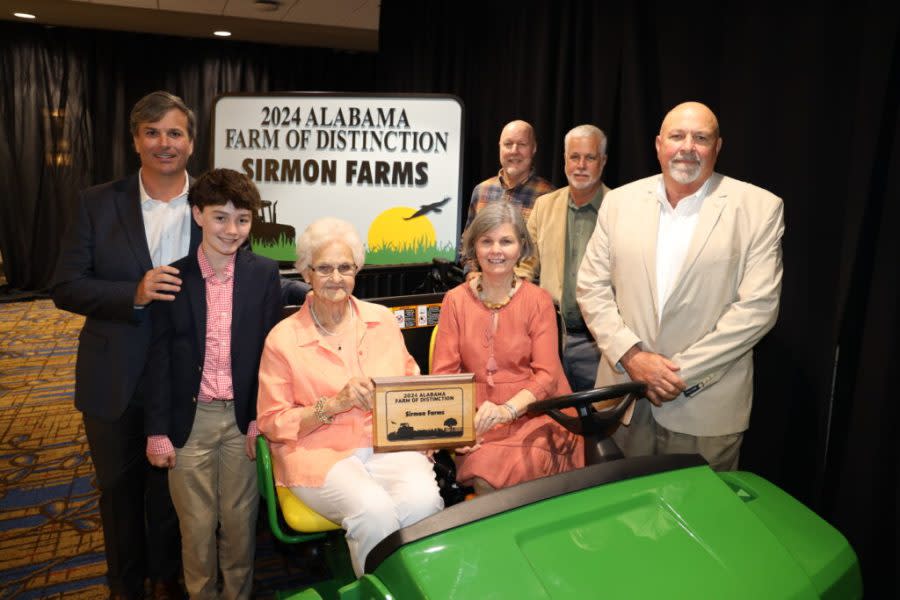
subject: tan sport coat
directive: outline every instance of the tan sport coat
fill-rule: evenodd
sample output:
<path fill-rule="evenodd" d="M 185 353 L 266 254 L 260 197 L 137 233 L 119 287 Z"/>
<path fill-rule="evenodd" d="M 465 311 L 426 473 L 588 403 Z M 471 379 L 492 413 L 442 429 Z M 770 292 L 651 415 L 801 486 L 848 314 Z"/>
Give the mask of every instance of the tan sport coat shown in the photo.
<path fill-rule="evenodd" d="M 533 264 L 526 265 L 531 268 L 527 273 L 532 280 L 540 277 L 540 286 L 548 291 L 558 306 L 562 295 L 564 275 L 567 225 L 567 210 L 569 194 L 569 186 L 562 188 L 541 196 L 537 199 L 527 222 L 527 228 L 535 246 L 535 259 Z M 604 199 L 610 190 L 606 185 L 602 184 Z"/>
<path fill-rule="evenodd" d="M 657 192 L 661 175 L 652 176 L 613 190 L 604 200 L 578 276 L 577 299 L 586 322 L 603 355 L 598 371 L 597 386 L 627 381 L 628 376 L 617 363 L 624 353 L 637 343 L 643 349 L 665 355 L 681 367 L 679 374 L 688 386 L 684 393 L 652 410 L 655 420 L 669 430 L 699 436 L 726 435 L 747 429 L 752 402 L 752 348 L 773 325 L 777 316 L 782 276 L 781 240 L 784 229 L 782 200 L 764 189 L 714 173 L 678 280 L 658 320 L 655 258 L 660 205 Z"/>

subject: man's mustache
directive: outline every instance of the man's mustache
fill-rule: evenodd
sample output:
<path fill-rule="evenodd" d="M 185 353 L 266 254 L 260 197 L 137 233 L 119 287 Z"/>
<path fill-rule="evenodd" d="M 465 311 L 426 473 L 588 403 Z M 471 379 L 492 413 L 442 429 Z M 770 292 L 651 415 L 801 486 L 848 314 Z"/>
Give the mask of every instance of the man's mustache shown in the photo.
<path fill-rule="evenodd" d="M 678 161 L 687 161 L 700 162 L 700 157 L 696 152 L 692 152 L 682 153 L 680 152 L 672 159 Z"/>

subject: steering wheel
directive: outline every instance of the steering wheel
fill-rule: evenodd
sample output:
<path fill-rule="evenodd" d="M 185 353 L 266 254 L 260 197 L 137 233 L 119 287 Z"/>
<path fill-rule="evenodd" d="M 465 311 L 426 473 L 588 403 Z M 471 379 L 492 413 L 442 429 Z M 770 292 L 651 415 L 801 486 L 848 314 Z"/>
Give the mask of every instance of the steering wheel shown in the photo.
<path fill-rule="evenodd" d="M 623 457 L 620 449 L 609 436 L 611 432 L 634 401 L 642 397 L 646 392 L 646 384 L 638 382 L 629 382 L 555 397 L 536 402 L 529 406 L 529 413 L 546 413 L 569 431 L 585 437 L 586 464 L 594 464 Z M 577 416 L 568 415 L 560 411 L 566 408 L 576 408 Z M 601 407 L 594 406 L 599 402 L 604 402 Z"/>

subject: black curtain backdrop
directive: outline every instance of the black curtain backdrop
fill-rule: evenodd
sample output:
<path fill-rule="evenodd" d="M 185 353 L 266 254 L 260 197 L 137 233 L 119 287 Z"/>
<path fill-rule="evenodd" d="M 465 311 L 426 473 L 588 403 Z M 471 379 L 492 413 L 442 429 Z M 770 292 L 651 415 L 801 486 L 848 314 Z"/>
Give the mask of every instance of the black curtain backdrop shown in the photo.
<path fill-rule="evenodd" d="M 376 55 L 329 50 L 271 46 L 113 32 L 51 28 L 2 21 L 0 25 L 0 71 L 3 83 L 0 95 L 0 192 L 4 195 L 0 208 L 0 250 L 8 283 L 13 289 L 40 290 L 48 285 L 59 249 L 58 241 L 75 204 L 79 189 L 133 172 L 140 166 L 128 129 L 128 116 L 135 101 L 152 90 L 166 89 L 182 97 L 197 113 L 197 130 L 194 152 L 187 169 L 198 174 L 209 167 L 211 108 L 216 95 L 227 92 L 241 92 L 301 90 L 354 91 L 373 89 Z"/>
<path fill-rule="evenodd" d="M 860 556 L 868 597 L 897 597 L 898 495 L 897 407 L 889 386 L 889 368 L 900 362 L 898 305 L 900 161 L 900 21 L 888 3 L 862 2 L 825 11 L 821 4 L 704 2 L 680 5 L 662 2 L 409 2 L 382 0 L 380 52 L 368 54 L 42 27 L 0 22 L 0 195 L 0 249 L 10 285 L 37 290 L 46 286 L 77 189 L 129 173 L 138 167 L 127 129 L 128 110 L 141 95 L 160 87 L 178 94 L 197 109 L 200 127 L 190 170 L 197 174 L 208 167 L 208 126 L 212 99 L 219 93 L 238 91 L 366 91 L 455 94 L 465 102 L 464 189 L 497 172 L 497 137 L 503 124 L 518 117 L 534 123 L 538 139 L 537 171 L 563 186 L 563 134 L 574 125 L 590 121 L 610 135 L 605 182 L 615 187 L 659 170 L 652 144 L 664 112 L 683 100 L 702 100 L 719 115 L 724 143 L 717 170 L 772 190 L 785 200 L 785 275 L 779 323 L 757 348 L 754 413 L 742 456 L 742 467 L 766 477 L 807 503 L 846 535 Z M 46 157 L 68 151 L 67 165 Z"/>

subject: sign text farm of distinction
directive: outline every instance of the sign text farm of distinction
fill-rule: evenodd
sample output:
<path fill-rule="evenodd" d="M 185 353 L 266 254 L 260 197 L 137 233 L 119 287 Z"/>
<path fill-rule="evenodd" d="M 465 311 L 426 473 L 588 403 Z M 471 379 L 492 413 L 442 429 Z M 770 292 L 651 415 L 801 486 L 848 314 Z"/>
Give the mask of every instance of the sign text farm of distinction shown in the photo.
<path fill-rule="evenodd" d="M 246 129 L 226 128 L 225 149 L 359 152 L 431 154 L 444 153 L 448 150 L 449 131 L 416 130 L 411 125 L 405 108 L 378 108 L 342 107 L 332 110 L 325 106 L 314 107 L 262 106 L 259 127 Z M 347 185 L 425 186 L 428 182 L 428 161 L 345 160 L 342 165 L 335 159 L 271 158 L 249 157 L 241 161 L 242 171 L 256 182 L 306 183 L 335 184 L 339 178 Z"/>

